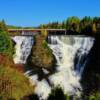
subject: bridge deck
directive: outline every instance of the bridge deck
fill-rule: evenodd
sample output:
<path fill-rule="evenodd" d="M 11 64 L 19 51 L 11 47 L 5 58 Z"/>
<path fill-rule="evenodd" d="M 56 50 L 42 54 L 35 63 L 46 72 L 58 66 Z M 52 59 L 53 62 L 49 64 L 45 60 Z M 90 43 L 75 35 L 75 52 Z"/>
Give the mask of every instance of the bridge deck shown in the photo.
<path fill-rule="evenodd" d="M 42 30 L 51 31 L 66 31 L 66 29 L 8 29 L 9 32 L 18 31 L 44 31 Z"/>
<path fill-rule="evenodd" d="M 80 33 L 69 31 L 65 29 L 8 29 L 8 33 L 9 31 L 10 35 L 17 36 L 15 35 L 20 36 L 33 36 L 37 34 L 41 34 L 42 31 L 47 31 L 47 34 L 50 35 L 80 35 L 80 34 Z M 91 35 L 85 34 L 81 34 L 82 35 L 86 36 L 90 36 Z"/>
<path fill-rule="evenodd" d="M 12 34 L 13 35 L 15 34 L 13 33 L 18 33 L 20 35 L 28 35 L 29 36 L 30 35 L 41 34 L 42 31 L 45 31 L 49 34 L 65 34 L 66 33 L 66 29 L 8 29 L 8 32 Z"/>

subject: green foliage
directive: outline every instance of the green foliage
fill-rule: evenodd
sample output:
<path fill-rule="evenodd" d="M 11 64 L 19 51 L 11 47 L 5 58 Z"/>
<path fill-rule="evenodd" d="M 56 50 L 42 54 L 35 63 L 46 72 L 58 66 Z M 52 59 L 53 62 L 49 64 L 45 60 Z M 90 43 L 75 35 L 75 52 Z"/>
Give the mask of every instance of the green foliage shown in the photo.
<path fill-rule="evenodd" d="M 16 70 L 9 67 L 10 66 L 5 66 L 1 65 L 3 66 L 0 65 L 0 98 L 1 96 L 2 100 L 6 100 L 11 99 L 19 100 L 25 96 L 29 95 L 33 93 L 33 88 L 30 84 L 28 78 L 27 78 L 21 73 Z"/>
<path fill-rule="evenodd" d="M 10 29 L 22 29 L 23 27 L 10 25 L 7 25 L 7 28 Z"/>
<path fill-rule="evenodd" d="M 89 100 L 100 100 L 100 92 L 96 92 L 96 93 L 91 94 L 88 99 Z"/>
<path fill-rule="evenodd" d="M 100 23 L 100 17 L 94 17 L 93 20 L 93 22 L 97 24 L 98 23 Z"/>
<path fill-rule="evenodd" d="M 32 27 L 24 27 L 11 25 L 7 25 L 7 28 L 10 29 L 35 29 Z"/>
<path fill-rule="evenodd" d="M 78 17 L 72 16 L 74 17 L 67 17 L 69 18 L 65 21 L 66 25 L 66 29 L 74 31 L 78 31 L 77 32 L 79 31 L 79 27 L 80 19 Z"/>
<path fill-rule="evenodd" d="M 7 27 L 4 20 L 3 19 L 0 23 L 0 31 L 6 31 L 7 33 Z"/>
<path fill-rule="evenodd" d="M 56 22 L 52 22 L 45 25 L 45 24 L 40 25 L 40 28 L 43 29 L 61 29 L 62 27 L 62 23 Z"/>
<path fill-rule="evenodd" d="M 12 56 L 14 51 L 13 44 L 13 43 L 8 35 L 8 33 L 3 31 L 0 31 L 0 53 L 2 53 L 6 54 L 10 56 Z"/>
<path fill-rule="evenodd" d="M 90 17 L 85 16 L 81 21 L 80 24 L 80 28 L 83 33 L 92 33 L 92 28 L 93 24 L 92 26 L 93 21 L 94 20 Z"/>
<path fill-rule="evenodd" d="M 42 44 L 43 48 L 48 50 L 48 54 L 47 52 L 48 56 L 52 56 L 52 51 L 49 47 L 47 42 L 45 41 L 47 40 L 43 40 Z"/>
<path fill-rule="evenodd" d="M 42 45 L 44 48 L 48 48 L 48 45 L 46 41 L 44 39 Z"/>
<path fill-rule="evenodd" d="M 55 87 L 57 88 L 52 89 L 51 93 L 48 98 L 48 100 L 70 100 L 68 96 L 64 94 L 63 90 L 58 86 L 59 87 Z"/>
<path fill-rule="evenodd" d="M 91 33 L 96 33 L 100 32 L 100 17 L 96 17 L 92 18 L 90 16 L 86 16 L 81 19 L 77 18 L 79 17 L 73 16 L 72 17 L 68 17 L 67 19 L 62 22 L 54 22 L 46 24 L 40 25 L 41 30 L 42 28 L 45 29 L 66 29 L 70 31 L 77 32 L 85 34 L 88 34 L 88 32 L 91 36 Z"/>
<path fill-rule="evenodd" d="M 44 29 L 41 30 L 41 35 L 45 37 L 47 36 L 47 31 Z"/>

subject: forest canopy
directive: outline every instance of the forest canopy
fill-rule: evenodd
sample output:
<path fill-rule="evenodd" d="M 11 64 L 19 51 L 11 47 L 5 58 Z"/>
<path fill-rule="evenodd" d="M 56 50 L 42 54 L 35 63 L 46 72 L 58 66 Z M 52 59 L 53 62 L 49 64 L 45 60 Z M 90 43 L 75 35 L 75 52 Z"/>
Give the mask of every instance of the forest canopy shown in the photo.
<path fill-rule="evenodd" d="M 69 30 L 75 32 L 87 34 L 85 33 L 93 33 L 100 32 L 100 17 L 93 17 L 93 18 L 89 16 L 86 16 L 81 19 L 75 16 L 71 16 L 73 17 L 68 17 L 68 18 L 61 22 L 55 21 L 57 22 L 51 22 L 47 24 L 42 24 L 38 27 L 41 28 L 45 28 L 49 29 L 47 28 L 51 29 L 49 28 L 54 29 L 54 28 L 57 29 L 64 29 Z"/>

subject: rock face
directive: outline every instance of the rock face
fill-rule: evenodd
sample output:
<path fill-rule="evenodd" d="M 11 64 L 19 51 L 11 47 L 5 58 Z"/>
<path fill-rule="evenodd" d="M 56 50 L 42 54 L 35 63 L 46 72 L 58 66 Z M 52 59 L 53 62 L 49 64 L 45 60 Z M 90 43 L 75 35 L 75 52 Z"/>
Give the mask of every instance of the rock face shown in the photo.
<path fill-rule="evenodd" d="M 44 37 L 39 35 L 35 37 L 35 40 L 36 42 L 33 47 L 31 55 L 30 60 L 31 65 L 35 65 L 34 66 L 48 69 L 52 67 L 54 63 L 54 57 L 52 53 L 52 51 L 48 46 L 46 42 Z"/>
<path fill-rule="evenodd" d="M 95 42 L 93 48 L 91 50 L 89 55 L 90 57 L 89 56 L 90 60 L 88 62 L 87 66 L 85 68 L 84 73 L 82 79 L 83 91 L 84 95 L 90 95 L 91 93 L 95 93 L 95 92 L 100 90 L 100 35 L 97 35 L 95 39 Z M 86 99 L 87 98 L 83 99 L 86 100 Z"/>
<path fill-rule="evenodd" d="M 47 100 L 48 95 L 51 93 L 51 89 L 58 86 L 62 88 L 64 92 L 65 93 L 69 94 L 67 95 L 80 96 L 81 88 L 80 82 L 81 76 L 88 58 L 87 59 L 90 50 L 92 47 L 94 42 L 94 38 L 89 37 L 65 36 L 66 35 L 62 36 L 50 35 L 52 36 L 48 36 L 48 46 L 44 39 L 45 38 L 40 36 L 36 37 L 36 43 L 33 47 L 31 59 L 32 63 L 38 66 L 39 67 L 35 67 L 34 70 L 29 70 L 27 73 L 29 72 L 30 77 L 29 77 L 35 84 L 36 82 L 35 92 L 39 97 L 40 100 Z M 57 67 L 53 66 L 54 69 L 55 67 L 55 71 L 53 72 L 47 71 L 46 69 L 44 70 L 44 66 L 46 68 L 51 66 L 53 64 L 52 61 L 52 53 L 55 56 L 57 63 L 56 62 Z M 51 49 L 51 50 L 47 47 L 49 46 Z M 43 62 L 44 59 L 47 62 Z M 38 68 L 38 70 L 35 70 L 35 68 Z M 75 65 L 74 63 L 75 60 Z M 39 68 L 42 67 L 43 67 L 43 68 Z"/>

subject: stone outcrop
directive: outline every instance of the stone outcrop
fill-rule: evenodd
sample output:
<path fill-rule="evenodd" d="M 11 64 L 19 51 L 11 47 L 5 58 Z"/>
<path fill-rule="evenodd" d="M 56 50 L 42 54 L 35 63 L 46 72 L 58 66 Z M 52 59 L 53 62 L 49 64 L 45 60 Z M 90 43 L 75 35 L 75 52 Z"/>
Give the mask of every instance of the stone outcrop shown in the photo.
<path fill-rule="evenodd" d="M 30 65 L 42 68 L 51 69 L 49 68 L 53 67 L 55 59 L 53 55 L 52 51 L 48 46 L 45 40 L 45 37 L 40 35 L 39 35 L 35 37 L 35 43 L 33 47 L 31 55 L 29 60 L 29 64 L 32 64 Z"/>

